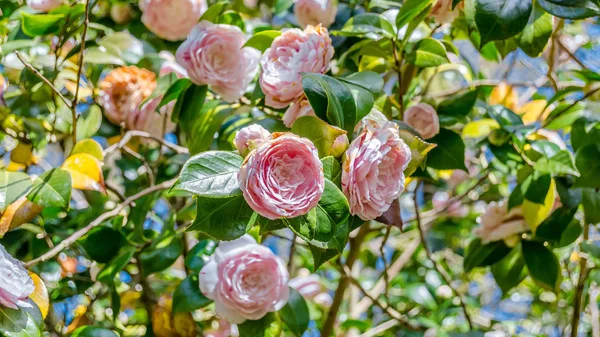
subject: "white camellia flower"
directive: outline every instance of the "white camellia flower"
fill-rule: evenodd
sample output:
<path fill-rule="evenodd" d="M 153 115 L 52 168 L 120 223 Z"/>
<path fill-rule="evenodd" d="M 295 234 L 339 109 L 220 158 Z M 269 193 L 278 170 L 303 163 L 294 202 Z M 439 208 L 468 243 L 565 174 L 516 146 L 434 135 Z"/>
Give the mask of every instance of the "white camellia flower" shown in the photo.
<path fill-rule="evenodd" d="M 7 307 L 13 309 L 18 309 L 18 307 L 32 307 L 26 301 L 35 289 L 33 281 L 25 269 L 20 262 L 12 257 L 1 244 L 0 247 L 0 306 Z"/>

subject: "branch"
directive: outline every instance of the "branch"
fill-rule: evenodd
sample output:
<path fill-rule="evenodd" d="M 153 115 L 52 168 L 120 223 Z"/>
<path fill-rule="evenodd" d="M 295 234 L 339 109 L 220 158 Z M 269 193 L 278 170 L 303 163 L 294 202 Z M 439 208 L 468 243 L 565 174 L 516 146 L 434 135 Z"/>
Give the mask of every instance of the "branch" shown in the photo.
<path fill-rule="evenodd" d="M 574 309 L 572 318 L 571 329 L 571 337 L 577 337 L 579 327 L 581 312 L 583 301 L 583 295 L 585 286 L 585 282 L 588 277 L 590 271 L 587 267 L 587 259 L 581 255 L 579 263 L 580 271 L 578 281 L 575 292 L 574 298 L 573 309 Z M 587 222 L 585 222 L 583 232 L 583 240 L 587 241 L 589 237 L 590 224 Z"/>
<path fill-rule="evenodd" d="M 541 129 L 545 127 L 553 121 L 566 113 L 573 108 L 578 104 L 583 101 L 600 91 L 600 86 L 596 87 L 598 88 L 593 89 L 588 92 L 580 99 L 576 100 L 570 105 L 566 108 L 555 115 L 553 116 L 548 117 L 541 126 L 537 127 L 534 131 L 534 133 Z"/>
<path fill-rule="evenodd" d="M 439 265 L 433 256 L 429 249 L 425 236 L 425 232 L 421 225 L 419 210 L 419 206 L 417 200 L 417 191 L 422 182 L 418 182 L 416 186 L 413 194 L 413 198 L 415 210 L 417 226 L 423 247 L 429 260 L 431 260 L 435 268 L 458 298 L 459 298 L 461 306 L 471 331 L 473 328 L 473 324 L 468 312 L 465 300 L 459 292 L 453 287 L 451 277 L 443 267 Z"/>
<path fill-rule="evenodd" d="M 166 181 L 160 184 L 152 186 L 129 197 L 110 211 L 104 213 L 94 220 L 91 223 L 77 231 L 62 241 L 52 249 L 41 256 L 25 263 L 24 265 L 28 268 L 41 262 L 45 262 L 53 258 L 63 250 L 69 247 L 79 239 L 87 234 L 91 230 L 101 224 L 106 220 L 117 215 L 126 207 L 133 202 L 142 197 L 155 192 L 158 191 L 169 188 L 173 185 L 176 179 L 171 179 L 173 180 Z"/>
<path fill-rule="evenodd" d="M 188 149 L 166 141 L 158 137 L 152 135 L 146 132 L 137 130 L 131 130 L 126 132 L 122 138 L 118 143 L 114 144 L 103 151 L 104 156 L 116 150 L 124 147 L 133 137 L 137 137 L 151 139 L 179 154 L 185 154 L 190 153 Z"/>
<path fill-rule="evenodd" d="M 85 7 L 85 17 L 83 29 L 80 46 L 80 53 L 78 61 L 78 70 L 76 80 L 77 80 L 75 92 L 73 100 L 71 104 L 72 120 L 73 120 L 72 127 L 72 134 L 73 144 L 77 143 L 77 114 L 76 110 L 78 102 L 78 98 L 81 80 L 81 76 L 83 67 L 83 63 L 87 32 L 89 24 L 89 6 L 90 0 L 86 0 Z"/>
<path fill-rule="evenodd" d="M 51 88 L 54 93 L 64 102 L 67 107 L 71 108 L 71 102 L 69 102 L 65 96 L 61 94 L 59 90 L 52 84 L 52 82 L 43 75 L 34 67 L 23 58 L 19 51 L 15 51 L 15 54 L 17 57 L 25 67 L 31 71 L 40 79 L 47 85 Z"/>

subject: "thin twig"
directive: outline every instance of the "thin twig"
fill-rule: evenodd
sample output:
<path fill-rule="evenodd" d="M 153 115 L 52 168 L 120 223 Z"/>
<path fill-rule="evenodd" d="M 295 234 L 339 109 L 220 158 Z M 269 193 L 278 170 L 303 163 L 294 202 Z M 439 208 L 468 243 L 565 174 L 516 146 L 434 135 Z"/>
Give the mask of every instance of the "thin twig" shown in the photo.
<path fill-rule="evenodd" d="M 431 94 L 428 96 L 435 98 L 440 98 L 457 94 L 463 91 L 472 89 L 483 86 L 496 86 L 505 81 L 503 80 L 485 79 L 483 80 L 478 80 L 472 81 L 469 85 L 461 87 L 455 88 L 450 88 L 450 89 L 437 92 L 435 94 Z M 534 87 L 538 88 L 546 86 L 545 83 L 539 84 L 534 81 L 530 81 L 526 82 L 509 82 L 508 84 L 514 87 Z M 573 86 L 583 87 L 582 83 L 572 82 L 561 82 L 560 84 L 562 87 Z"/>
<path fill-rule="evenodd" d="M 142 162 L 147 172 L 148 178 L 151 186 L 155 184 L 155 179 L 154 174 L 152 168 L 146 159 L 140 154 L 132 150 L 126 146 L 125 147 L 124 145 L 123 150 L 135 158 Z"/>
<path fill-rule="evenodd" d="M 534 130 L 534 133 L 545 127 L 551 123 L 553 121 L 566 113 L 583 101 L 600 91 L 600 86 L 596 87 L 598 88 L 593 89 L 588 92 L 580 99 L 576 100 L 570 105 L 566 108 L 555 115 L 548 117 L 542 125 L 538 127 Z"/>
<path fill-rule="evenodd" d="M 391 230 L 392 226 L 387 226 L 380 248 L 380 252 L 384 267 L 383 277 L 385 283 L 384 296 L 386 300 L 386 303 L 389 303 L 388 293 L 389 289 L 389 283 L 388 266 L 384 250 L 391 233 Z"/>
<path fill-rule="evenodd" d="M 85 7 L 85 19 L 83 25 L 83 29 L 80 46 L 80 53 L 78 61 L 78 68 L 76 80 L 77 80 L 75 92 L 73 100 L 71 104 L 72 120 L 72 133 L 73 145 L 77 142 L 77 110 L 79 92 L 80 88 L 83 65 L 84 53 L 85 49 L 87 32 L 89 24 L 89 8 L 90 0 L 86 0 Z"/>
<path fill-rule="evenodd" d="M 573 313 L 571 325 L 571 337 L 578 337 L 578 332 L 582 307 L 583 303 L 583 294 L 585 286 L 585 282 L 588 277 L 589 273 L 589 269 L 587 267 L 587 259 L 581 255 L 579 262 L 580 269 L 578 281 L 575 291 L 573 307 Z M 589 239 L 590 224 L 586 221 L 584 225 L 583 234 L 583 240 L 586 241 Z"/>
<path fill-rule="evenodd" d="M 125 133 L 119 142 L 105 149 L 103 152 L 105 156 L 116 150 L 124 147 L 133 137 L 137 137 L 151 139 L 157 142 L 175 152 L 179 154 L 185 154 L 190 153 L 188 149 L 166 141 L 150 134 L 146 132 L 137 130 L 130 130 Z"/>
<path fill-rule="evenodd" d="M 452 280 L 450 276 L 446 270 L 435 260 L 432 254 L 429 249 L 427 241 L 426 242 L 425 232 L 422 227 L 420 218 L 418 201 L 417 200 L 417 191 L 422 182 L 418 182 L 413 194 L 413 198 L 415 210 L 415 216 L 417 223 L 417 228 L 419 232 L 422 244 L 428 258 L 433 263 L 434 267 L 443 278 L 447 284 L 459 299 L 461 306 L 471 331 L 473 328 L 473 324 L 469 314 L 467 308 L 465 301 L 461 294 L 456 290 L 452 284 Z"/>
<path fill-rule="evenodd" d="M 65 96 L 61 94 L 59 90 L 52 84 L 52 82 L 43 75 L 34 67 L 23 58 L 19 51 L 15 51 L 15 54 L 22 64 L 31 71 L 40 79 L 47 85 L 51 88 L 54 93 L 64 102 L 67 107 L 71 108 L 71 104 Z"/>
<path fill-rule="evenodd" d="M 295 234 L 293 234 L 293 236 L 291 240 L 289 256 L 288 261 L 288 270 L 291 276 L 293 273 L 294 267 L 294 263 L 293 258 L 295 254 L 296 242 L 297 235 Z"/>
<path fill-rule="evenodd" d="M 25 263 L 25 267 L 28 268 L 41 262 L 47 261 L 53 258 L 63 250 L 69 247 L 79 239 L 87 234 L 91 230 L 101 224 L 106 220 L 117 215 L 126 207 L 133 202 L 142 197 L 155 192 L 158 191 L 169 188 L 173 185 L 176 179 L 171 179 L 173 180 L 166 181 L 160 184 L 152 186 L 131 196 L 111 210 L 102 214 L 86 226 L 77 231 L 62 241 L 52 249 L 39 257 Z"/>

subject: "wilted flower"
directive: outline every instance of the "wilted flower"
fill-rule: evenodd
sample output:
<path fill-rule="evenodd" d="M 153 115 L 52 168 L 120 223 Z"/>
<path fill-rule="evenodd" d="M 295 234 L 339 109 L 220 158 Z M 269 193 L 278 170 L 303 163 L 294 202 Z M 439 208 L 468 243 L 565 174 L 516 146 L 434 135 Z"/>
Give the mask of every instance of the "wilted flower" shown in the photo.
<path fill-rule="evenodd" d="M 324 176 L 322 166 L 316 147 L 307 139 L 288 133 L 272 134 L 273 138 L 264 142 L 254 151 L 247 156 L 241 169 L 239 175 L 240 188 L 246 201 L 252 209 L 261 215 L 269 219 L 290 218 L 305 214 L 311 209 L 316 206 L 324 190 Z"/>
<path fill-rule="evenodd" d="M 172 41 L 176 41 L 184 39 L 191 31 L 207 8 L 206 0 L 139 0 L 139 7 L 143 12 L 141 20 L 147 28 L 159 37 Z"/>
<path fill-rule="evenodd" d="M 507 239 L 515 235 L 528 231 L 529 228 L 524 219 L 522 211 L 520 207 L 515 207 L 508 211 L 508 203 L 505 201 L 500 203 L 492 202 L 487 206 L 486 212 L 480 217 L 480 226 L 474 229 L 473 234 L 481 239 L 481 243 L 485 244 L 496 241 Z"/>
<path fill-rule="evenodd" d="M 62 0 L 27 0 L 27 5 L 33 9 L 39 11 L 48 12 L 55 8 L 59 7 L 62 3 Z"/>
<path fill-rule="evenodd" d="M 349 201 L 351 214 L 357 215 L 364 220 L 372 220 L 382 215 L 390 206 L 393 201 L 399 197 L 404 188 L 404 171 L 411 159 L 411 153 L 410 149 L 399 136 L 397 125 L 391 122 L 378 123 L 374 120 L 370 123 L 364 123 L 361 132 L 358 137 L 354 139 L 348 148 L 342 168 L 342 189 Z"/>
<path fill-rule="evenodd" d="M 329 27 L 335 20 L 337 12 L 337 7 L 334 0 L 295 0 L 294 13 L 299 25 L 304 28 L 309 25 L 315 26 L 320 24 L 325 27 Z"/>
<path fill-rule="evenodd" d="M 254 124 L 243 128 L 238 131 L 234 139 L 234 144 L 236 148 L 242 156 L 246 156 L 249 152 L 255 149 L 262 143 L 272 137 L 271 136 L 270 132 L 258 124 Z"/>
<path fill-rule="evenodd" d="M 187 70 L 189 77 L 194 83 L 201 85 L 209 84 L 215 92 L 222 96 L 224 100 L 231 102 L 236 100 L 244 94 L 248 85 L 252 80 L 258 70 L 258 62 L 260 54 L 256 49 L 248 47 L 242 48 L 246 41 L 244 33 L 236 26 L 221 24 L 214 24 L 207 21 L 203 21 L 194 27 L 191 33 L 178 49 L 176 54 L 177 62 Z"/>
<path fill-rule="evenodd" d="M 404 113 L 403 121 L 417 131 L 425 139 L 429 139 L 438 134 L 440 129 L 438 116 L 436 111 L 431 105 L 424 103 L 419 103 L 407 109 Z"/>
<path fill-rule="evenodd" d="M 0 305 L 12 309 L 18 309 L 18 307 L 32 307 L 26 301 L 35 289 L 33 281 L 22 264 L 11 256 L 1 244 L 0 246 Z"/>
<path fill-rule="evenodd" d="M 265 104 L 274 108 L 284 108 L 303 94 L 302 77 L 302 72 L 323 73 L 329 71 L 329 63 L 333 56 L 334 51 L 327 29 L 320 26 L 313 27 L 309 25 L 303 31 L 299 29 L 284 29 L 281 35 L 275 38 L 270 48 L 266 50 L 261 59 L 262 72 L 260 78 L 260 85 L 265 95 Z"/>
<path fill-rule="evenodd" d="M 258 320 L 268 313 L 279 310 L 287 303 L 289 295 L 289 289 L 287 285 L 289 278 L 287 268 L 283 260 L 274 254 L 267 248 L 258 244 L 251 236 L 247 234 L 240 238 L 232 241 L 222 241 L 213 254 L 210 261 L 200 270 L 200 290 L 206 296 L 215 301 L 215 310 L 218 316 L 234 324 L 239 324 L 247 320 Z"/>

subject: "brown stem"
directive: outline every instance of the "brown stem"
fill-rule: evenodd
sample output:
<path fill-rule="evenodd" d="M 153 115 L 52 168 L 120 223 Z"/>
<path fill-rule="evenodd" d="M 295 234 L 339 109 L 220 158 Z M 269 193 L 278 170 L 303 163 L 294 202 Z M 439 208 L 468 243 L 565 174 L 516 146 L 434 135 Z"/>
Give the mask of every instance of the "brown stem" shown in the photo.
<path fill-rule="evenodd" d="M 185 154 L 189 153 L 188 149 L 166 141 L 150 134 L 146 132 L 137 130 L 130 130 L 125 133 L 119 142 L 107 148 L 103 152 L 104 156 L 105 156 L 114 151 L 123 148 L 132 138 L 137 137 L 151 139 L 157 142 L 175 152 L 179 154 Z"/>
<path fill-rule="evenodd" d="M 89 24 L 89 6 L 90 0 L 86 0 L 85 7 L 85 18 L 83 28 L 80 46 L 80 53 L 78 61 L 78 70 L 76 80 L 77 80 L 75 92 L 74 97 L 71 103 L 72 123 L 72 136 L 73 144 L 77 143 L 77 113 L 76 111 L 78 102 L 78 98 L 81 80 L 82 71 L 83 67 L 84 51 L 85 49 L 87 32 Z"/>
<path fill-rule="evenodd" d="M 573 308 L 574 308 L 571 326 L 571 337 L 577 337 L 581 313 L 583 302 L 583 295 L 585 286 L 585 282 L 589 274 L 589 270 L 587 267 L 587 259 L 583 257 L 580 257 L 579 265 L 580 271 L 574 299 Z M 589 233 L 590 225 L 587 221 L 584 225 L 583 236 L 583 240 L 587 241 L 589 237 Z"/>
<path fill-rule="evenodd" d="M 341 275 L 338 286 L 334 296 L 333 302 L 330 308 L 325 322 L 321 330 L 321 337 L 329 337 L 333 331 L 333 328 L 336 321 L 337 315 L 342 304 L 345 292 L 350 282 L 349 278 L 344 275 Z M 369 231 L 369 223 L 367 222 L 361 226 L 356 236 L 350 239 L 350 250 L 345 265 L 350 269 L 351 269 L 359 255 L 360 250 L 360 246 L 365 236 Z"/>

